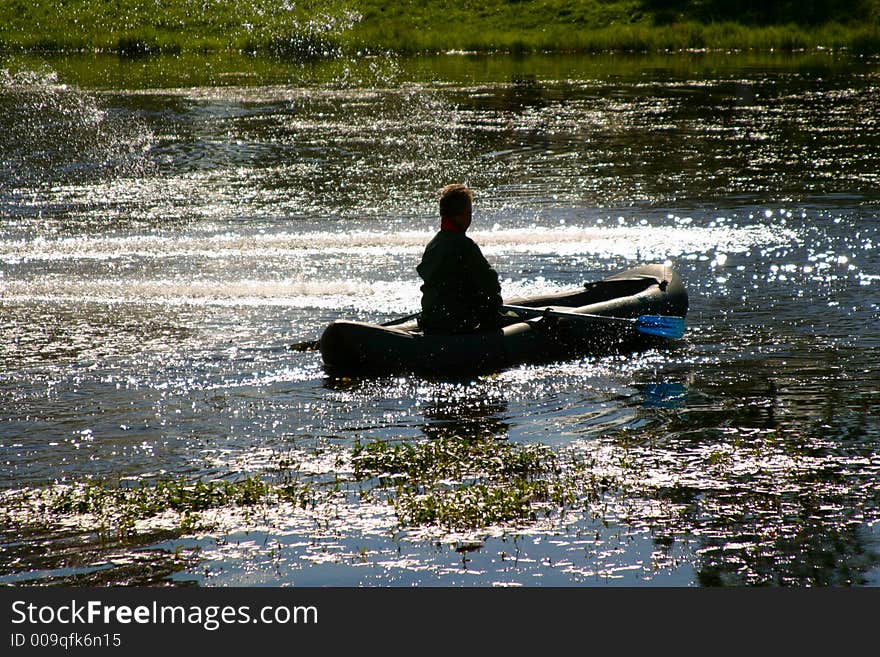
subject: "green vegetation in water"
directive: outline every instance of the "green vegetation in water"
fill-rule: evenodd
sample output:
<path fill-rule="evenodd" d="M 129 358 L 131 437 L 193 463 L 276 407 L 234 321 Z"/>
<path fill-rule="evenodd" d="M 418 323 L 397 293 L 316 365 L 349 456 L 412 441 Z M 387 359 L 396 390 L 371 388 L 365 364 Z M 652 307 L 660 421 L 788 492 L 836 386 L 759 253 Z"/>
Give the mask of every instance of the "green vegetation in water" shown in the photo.
<path fill-rule="evenodd" d="M 272 484 L 255 475 L 233 481 L 188 481 L 184 479 L 164 479 L 149 483 L 140 482 L 132 487 L 95 482 L 73 485 L 62 485 L 7 494 L 4 504 L 7 522 L 25 526 L 43 522 L 56 523 L 65 518 L 76 517 L 85 518 L 80 523 L 102 534 L 125 538 L 138 532 L 137 521 L 158 517 L 169 512 L 177 515 L 176 529 L 181 533 L 189 533 L 200 528 L 210 528 L 199 513 L 212 509 L 245 508 L 278 503 L 291 503 L 304 508 L 315 502 L 315 491 L 309 484 L 292 481 Z"/>
<path fill-rule="evenodd" d="M 229 50 L 267 54 L 300 59 L 363 52 L 441 52 L 452 51 L 560 52 L 647 51 L 700 49 L 781 49 L 846 48 L 859 53 L 880 53 L 880 0 L 843 0 L 758 2 L 754 0 L 736 3 L 719 0 L 547 0 L 540 2 L 517 0 L 468 0 L 452 5 L 435 0 L 418 3 L 389 3 L 376 0 L 253 0 L 249 2 L 179 0 L 157 3 L 134 0 L 69 0 L 63 4 L 11 0 L 0 5 L 0 50 L 101 51 L 130 55 Z"/>
<path fill-rule="evenodd" d="M 136 581 L 139 558 L 156 557 L 158 578 L 195 563 L 183 543 L 168 563 L 158 561 L 156 544 L 200 532 L 218 537 L 275 521 L 326 535 L 347 531 L 349 520 L 367 516 L 395 536 L 399 529 L 460 540 L 462 532 L 470 534 L 461 550 L 481 548 L 484 533 L 538 531 L 570 522 L 599 537 L 602 527 L 630 526 L 652 534 L 658 563 L 671 563 L 676 557 L 669 549 L 680 540 L 700 542 L 698 580 L 703 584 L 859 584 L 880 559 L 861 533 L 866 518 L 876 517 L 877 488 L 868 484 L 872 473 L 852 474 L 849 454 L 818 469 L 816 441 L 800 431 L 746 426 L 720 431 L 712 425 L 688 435 L 695 443 L 685 450 L 667 442 L 683 420 L 671 415 L 663 428 L 615 433 L 593 447 L 553 448 L 542 445 L 513 443 L 489 434 L 466 437 L 449 433 L 426 440 L 370 440 L 332 449 L 330 470 L 323 449 L 315 453 L 323 467 L 315 467 L 309 452 L 271 457 L 264 472 L 231 480 L 193 481 L 171 478 L 126 485 L 93 482 L 9 492 L 0 495 L 0 517 L 16 541 L 36 545 L 48 539 L 73 546 L 46 556 L 41 549 L 28 558 L 33 570 L 83 567 L 71 581 Z M 105 564 L 107 550 L 129 550 L 139 546 L 122 570 L 93 571 L 94 563 Z M 853 476 L 868 478 L 858 486 L 839 485 Z M 376 508 L 388 505 L 395 511 L 393 517 Z"/>
<path fill-rule="evenodd" d="M 531 522 L 541 513 L 549 515 L 556 510 L 563 510 L 577 503 L 595 501 L 610 482 L 583 476 L 590 470 L 583 464 L 561 468 L 556 453 L 542 445 L 517 445 L 491 437 L 469 438 L 443 437 L 427 442 L 413 444 L 376 441 L 355 445 L 353 456 L 355 477 L 361 481 L 374 479 L 385 489 L 403 526 L 438 526 L 447 530 L 474 530 L 497 524 Z"/>
<path fill-rule="evenodd" d="M 272 508 L 284 504 L 308 510 L 349 496 L 352 503 L 369 498 L 393 504 L 401 527 L 430 526 L 451 530 L 472 530 L 505 523 L 525 523 L 577 504 L 594 502 L 610 484 L 608 477 L 599 479 L 585 463 L 568 463 L 561 468 L 557 453 L 542 445 L 516 445 L 493 437 L 463 438 L 450 436 L 419 443 L 375 441 L 356 444 L 350 454 L 339 454 L 336 464 L 344 464 L 350 455 L 354 475 L 300 476 L 300 462 L 282 457 L 266 472 L 233 480 L 189 481 L 184 478 L 143 481 L 130 485 L 90 482 L 10 492 L 2 497 L 6 525 L 24 527 L 48 526 L 64 523 L 117 540 L 127 540 L 155 530 L 156 523 L 179 535 L 213 529 L 211 510 L 221 515 L 236 509 Z"/>

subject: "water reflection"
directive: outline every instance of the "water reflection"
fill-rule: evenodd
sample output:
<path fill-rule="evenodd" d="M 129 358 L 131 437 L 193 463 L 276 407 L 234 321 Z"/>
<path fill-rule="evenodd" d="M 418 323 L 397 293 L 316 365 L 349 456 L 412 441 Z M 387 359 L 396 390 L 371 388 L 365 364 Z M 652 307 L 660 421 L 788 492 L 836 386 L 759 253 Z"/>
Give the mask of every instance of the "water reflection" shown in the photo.
<path fill-rule="evenodd" d="M 431 439 L 454 438 L 474 440 L 506 438 L 511 425 L 504 419 L 509 407 L 505 400 L 487 396 L 485 388 L 474 387 L 470 389 L 460 390 L 442 389 L 426 403 L 422 410 L 426 421 L 422 426 L 423 434 Z"/>
<path fill-rule="evenodd" d="M 644 397 L 643 406 L 648 407 L 675 408 L 681 408 L 685 406 L 688 390 L 682 383 L 646 383 L 644 384 L 636 384 L 636 388 Z"/>
<path fill-rule="evenodd" d="M 508 90 L 499 97 L 499 108 L 512 112 L 522 112 L 527 110 L 544 108 L 548 105 L 548 101 L 545 97 L 545 88 L 535 75 L 514 75 Z"/>
<path fill-rule="evenodd" d="M 160 530 L 141 533 L 127 540 L 118 540 L 109 532 L 101 534 L 58 527 L 44 527 L 37 530 L 18 531 L 14 537 L 0 532 L 0 584 L 29 586 L 37 585 L 88 586 L 154 586 L 167 584 L 172 577 L 181 586 L 195 584 L 195 578 L 180 574 L 197 565 L 197 556 L 191 552 L 179 549 L 179 533 Z"/>
<path fill-rule="evenodd" d="M 875 512 L 880 496 L 876 483 L 876 442 L 863 440 L 867 434 L 878 436 L 877 423 L 862 404 L 848 402 L 839 389 L 828 397 L 808 383 L 823 378 L 815 375 L 802 381 L 778 363 L 764 365 L 772 368 L 765 379 L 751 376 L 760 366 L 743 364 L 739 377 L 730 369 L 703 368 L 691 385 L 710 394 L 700 405 L 694 398 L 677 414 L 663 416 L 663 422 L 637 436 L 628 430 L 620 439 L 642 480 L 649 483 L 644 491 L 668 503 L 670 516 L 643 519 L 657 537 L 659 549 L 668 551 L 678 540 L 695 543 L 697 578 L 702 585 L 856 585 L 866 583 L 880 561 L 875 539 L 865 528 L 864 520 Z M 824 365 L 826 377 L 837 367 Z M 861 437 L 852 442 L 853 429 Z"/>
<path fill-rule="evenodd" d="M 832 500 L 823 495 L 801 495 L 799 500 L 774 499 L 739 491 L 738 496 L 747 498 L 739 503 L 745 507 L 741 514 L 728 513 L 723 537 L 706 539 L 698 550 L 699 556 L 697 576 L 699 584 L 706 586 L 771 585 L 778 586 L 857 586 L 869 583 L 869 573 L 880 565 L 880 556 L 874 538 L 865 532 L 859 512 L 846 513 L 842 518 L 838 512 L 826 510 Z M 784 524 L 766 521 L 766 517 L 778 516 L 780 506 L 786 507 Z M 833 500 L 839 504 L 849 504 L 850 500 Z"/>

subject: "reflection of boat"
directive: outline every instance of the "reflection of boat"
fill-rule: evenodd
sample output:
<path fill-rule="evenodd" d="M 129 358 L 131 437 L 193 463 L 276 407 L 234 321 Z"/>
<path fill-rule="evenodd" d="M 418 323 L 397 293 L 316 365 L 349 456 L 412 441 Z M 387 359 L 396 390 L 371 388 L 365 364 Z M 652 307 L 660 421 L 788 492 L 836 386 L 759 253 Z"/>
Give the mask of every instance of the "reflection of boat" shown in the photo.
<path fill-rule="evenodd" d="M 689 298 L 679 277 L 668 265 L 654 264 L 630 269 L 569 292 L 536 297 L 509 299 L 506 303 L 529 308 L 550 308 L 565 311 L 516 320 L 502 329 L 463 335 L 424 335 L 414 322 L 398 326 L 386 326 L 346 320 L 333 321 L 325 330 L 320 340 L 320 348 L 326 369 L 333 374 L 364 373 L 389 373 L 407 371 L 445 374 L 495 370 L 522 363 L 566 359 L 579 356 L 645 348 L 664 343 L 669 339 L 647 334 L 638 329 L 633 318 L 649 315 L 685 317 Z"/>

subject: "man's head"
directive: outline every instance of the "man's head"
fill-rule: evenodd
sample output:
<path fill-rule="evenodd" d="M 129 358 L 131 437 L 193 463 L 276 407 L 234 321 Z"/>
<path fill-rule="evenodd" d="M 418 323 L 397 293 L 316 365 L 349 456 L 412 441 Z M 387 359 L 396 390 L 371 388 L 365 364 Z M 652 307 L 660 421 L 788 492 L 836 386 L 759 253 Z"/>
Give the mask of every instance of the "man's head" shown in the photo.
<path fill-rule="evenodd" d="M 440 193 L 439 206 L 441 218 L 445 220 L 450 220 L 454 222 L 463 230 L 467 230 L 471 222 L 472 214 L 472 202 L 473 196 L 471 191 L 467 186 L 460 184 L 452 184 L 443 188 Z"/>

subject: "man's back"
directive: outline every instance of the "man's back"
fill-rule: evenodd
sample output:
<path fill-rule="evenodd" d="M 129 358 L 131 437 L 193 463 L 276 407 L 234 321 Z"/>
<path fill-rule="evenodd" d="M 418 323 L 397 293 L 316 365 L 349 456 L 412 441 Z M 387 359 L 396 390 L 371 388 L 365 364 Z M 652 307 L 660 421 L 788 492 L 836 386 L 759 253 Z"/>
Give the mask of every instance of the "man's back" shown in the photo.
<path fill-rule="evenodd" d="M 428 244 L 417 270 L 424 282 L 422 286 L 422 313 L 419 324 L 428 333 L 459 333 L 498 327 L 499 314 L 502 301 L 497 272 L 489 265 L 478 246 L 462 232 L 440 230 Z"/>

